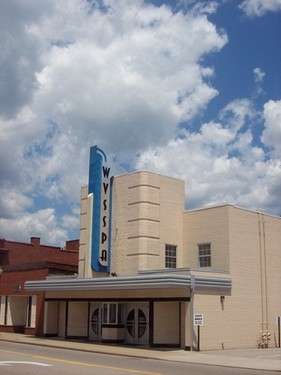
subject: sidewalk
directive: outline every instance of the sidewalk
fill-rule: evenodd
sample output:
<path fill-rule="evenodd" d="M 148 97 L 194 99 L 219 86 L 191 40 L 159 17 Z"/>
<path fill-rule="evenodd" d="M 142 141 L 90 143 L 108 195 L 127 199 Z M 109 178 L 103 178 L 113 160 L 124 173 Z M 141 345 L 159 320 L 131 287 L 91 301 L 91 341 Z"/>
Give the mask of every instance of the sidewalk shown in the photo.
<path fill-rule="evenodd" d="M 182 362 L 191 363 L 242 368 L 261 370 L 281 371 L 281 348 L 259 349 L 222 350 L 218 351 L 190 352 L 178 349 L 157 349 L 103 344 L 99 344 L 90 342 L 69 340 L 67 341 L 59 339 L 42 338 L 20 334 L 0 332 L 0 341 L 5 341 L 29 344 L 34 345 L 76 350 L 98 353 L 135 357 L 155 359 Z"/>

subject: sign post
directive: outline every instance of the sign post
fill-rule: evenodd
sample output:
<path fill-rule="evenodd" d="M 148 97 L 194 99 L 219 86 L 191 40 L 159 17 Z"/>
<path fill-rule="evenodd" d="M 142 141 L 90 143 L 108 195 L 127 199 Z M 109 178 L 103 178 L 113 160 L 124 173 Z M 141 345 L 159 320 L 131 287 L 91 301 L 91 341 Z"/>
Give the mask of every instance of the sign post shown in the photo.
<path fill-rule="evenodd" d="M 194 326 L 197 326 L 197 335 L 198 343 L 197 350 L 200 351 L 200 326 L 203 326 L 203 314 L 194 314 Z"/>
<path fill-rule="evenodd" d="M 281 316 L 278 316 L 277 319 L 278 333 L 278 348 L 280 348 L 280 327 L 281 323 L 280 325 L 281 321 Z"/>

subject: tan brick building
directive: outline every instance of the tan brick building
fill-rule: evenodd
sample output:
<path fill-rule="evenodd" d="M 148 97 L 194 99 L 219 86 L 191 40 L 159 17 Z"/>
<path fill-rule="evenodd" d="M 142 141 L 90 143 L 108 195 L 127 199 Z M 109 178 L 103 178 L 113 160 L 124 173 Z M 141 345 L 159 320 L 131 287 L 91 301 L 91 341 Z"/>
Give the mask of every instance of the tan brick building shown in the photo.
<path fill-rule="evenodd" d="M 277 346 L 279 342 L 277 322 L 281 312 L 281 218 L 268 215 L 261 211 L 252 211 L 226 204 L 189 211 L 184 209 L 185 189 L 183 181 L 149 172 L 137 172 L 112 178 L 109 184 L 108 169 L 106 179 L 101 182 L 103 194 L 91 189 L 91 177 L 88 187 L 83 187 L 81 193 L 81 216 L 79 266 L 78 277 L 74 279 L 53 279 L 27 282 L 25 286 L 28 291 L 45 291 L 45 306 L 44 335 L 59 335 L 65 338 L 83 338 L 96 341 L 159 346 L 180 347 L 189 350 L 196 349 L 200 343 L 200 349 L 254 348 L 258 346 Z M 93 243 L 100 240 L 97 258 L 101 261 L 98 269 L 92 258 L 96 256 Z M 102 202 L 100 206 L 95 206 L 98 200 Z M 106 195 L 110 184 L 110 195 Z M 100 219 L 95 222 L 97 213 Z"/>

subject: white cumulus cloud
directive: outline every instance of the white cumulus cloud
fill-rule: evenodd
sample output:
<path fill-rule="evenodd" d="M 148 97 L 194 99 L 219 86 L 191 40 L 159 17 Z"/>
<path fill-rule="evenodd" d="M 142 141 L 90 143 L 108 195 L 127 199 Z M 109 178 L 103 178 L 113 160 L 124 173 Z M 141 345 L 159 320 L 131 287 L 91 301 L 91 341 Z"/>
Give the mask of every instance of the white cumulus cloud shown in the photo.
<path fill-rule="evenodd" d="M 264 144 L 269 147 L 272 151 L 273 155 L 281 160 L 281 100 L 273 101 L 275 100 L 270 100 L 269 102 L 265 103 L 264 108 L 265 128 L 262 137 Z M 281 179 L 280 184 L 281 186 Z"/>
<path fill-rule="evenodd" d="M 49 208 L 47 209 L 39 210 L 34 213 L 24 212 L 19 215 L 15 218 L 9 219 L 0 218 L 0 236 L 9 239 L 28 242 L 30 237 L 34 236 L 38 236 L 42 239 L 42 243 L 59 244 L 63 245 L 63 244 L 68 238 L 68 234 L 66 229 L 61 226 L 56 217 L 54 208 Z"/>
<path fill-rule="evenodd" d="M 239 7 L 245 12 L 247 16 L 253 17 L 262 16 L 266 13 L 272 11 L 270 12 L 280 11 L 281 9 L 281 0 L 244 0 L 240 5 Z"/>
<path fill-rule="evenodd" d="M 146 169 L 181 178 L 186 181 L 186 207 L 191 208 L 225 202 L 232 203 L 253 209 L 260 207 L 265 208 L 271 212 L 278 214 L 281 189 L 281 168 L 280 157 L 275 159 L 268 159 L 262 148 L 253 145 L 253 134 L 251 129 L 260 114 L 256 113 L 249 100 L 243 99 L 230 102 L 220 113 L 220 122 L 216 123 L 212 122 L 203 124 L 199 132 L 182 131 L 177 139 L 170 141 L 164 146 L 148 150 L 139 157 L 136 163 L 136 169 Z M 279 103 L 270 102 L 265 104 L 265 129 L 263 139 L 268 145 L 273 145 L 275 152 L 281 143 L 278 144 L 280 123 Z M 276 142 L 272 139 L 276 135 Z"/>
<path fill-rule="evenodd" d="M 20 239 L 38 235 L 47 242 L 62 243 L 74 227 L 78 227 L 80 187 L 87 183 L 89 148 L 96 143 L 107 152 L 114 173 L 146 168 L 186 180 L 189 208 L 215 202 L 228 201 L 275 209 L 278 192 L 278 179 L 280 175 L 279 138 L 279 101 L 266 101 L 262 117 L 250 99 L 238 98 L 228 103 L 219 113 L 217 117 L 199 124 L 212 99 L 221 94 L 213 83 L 217 73 L 207 57 L 220 52 L 228 42 L 227 34 L 211 20 L 219 5 L 217 1 L 205 2 L 187 1 L 186 7 L 176 6 L 173 11 L 168 5 L 157 6 L 142 0 L 106 0 L 102 1 L 68 0 L 63 1 L 49 0 L 10 0 L 1 2 L 0 23 L 1 62 L 0 81 L 0 159 L 0 218 L 1 236 Z M 256 8 L 259 15 L 268 10 L 278 10 L 278 2 L 243 1 L 241 7 L 249 16 Z M 256 121 L 265 123 L 260 145 L 254 144 Z M 256 84 L 260 86 L 266 73 L 259 67 L 252 67 Z"/>
<path fill-rule="evenodd" d="M 202 58 L 207 54 L 220 51 L 227 42 L 227 35 L 210 22 L 205 14 L 215 12 L 215 3 L 186 12 L 179 11 L 175 13 L 166 5 L 158 7 L 141 0 L 131 2 L 126 0 L 101 2 L 78 0 L 67 0 L 63 2 L 52 0 L 41 2 L 30 0 L 23 2 L 13 0 L 2 3 L 0 18 L 1 63 L 0 86 L 3 98 L 0 114 L 1 137 L 0 141 L 1 173 L 0 189 L 5 192 L 12 187 L 14 196 L 9 205 L 11 218 L 20 213 L 38 222 L 42 217 L 42 211 L 37 215 L 28 211 L 35 201 L 44 200 L 44 207 L 54 204 L 78 204 L 80 195 L 80 187 L 87 182 L 88 156 L 90 145 L 97 144 L 120 160 L 129 163 L 134 155 L 148 148 L 167 143 L 175 135 L 180 124 L 185 121 L 190 121 L 201 113 L 219 92 L 212 86 L 213 66 L 202 65 Z M 73 226 L 66 212 L 60 219 L 63 223 Z M 23 216 L 18 218 L 18 228 L 22 228 Z"/>

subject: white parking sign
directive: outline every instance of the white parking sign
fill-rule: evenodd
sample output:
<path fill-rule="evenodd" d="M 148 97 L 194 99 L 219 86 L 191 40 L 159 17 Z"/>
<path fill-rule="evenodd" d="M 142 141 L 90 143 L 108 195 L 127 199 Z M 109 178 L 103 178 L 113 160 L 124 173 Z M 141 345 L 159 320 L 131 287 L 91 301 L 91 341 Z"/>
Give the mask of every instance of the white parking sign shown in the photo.
<path fill-rule="evenodd" d="M 194 314 L 194 326 L 203 326 L 203 314 Z"/>

